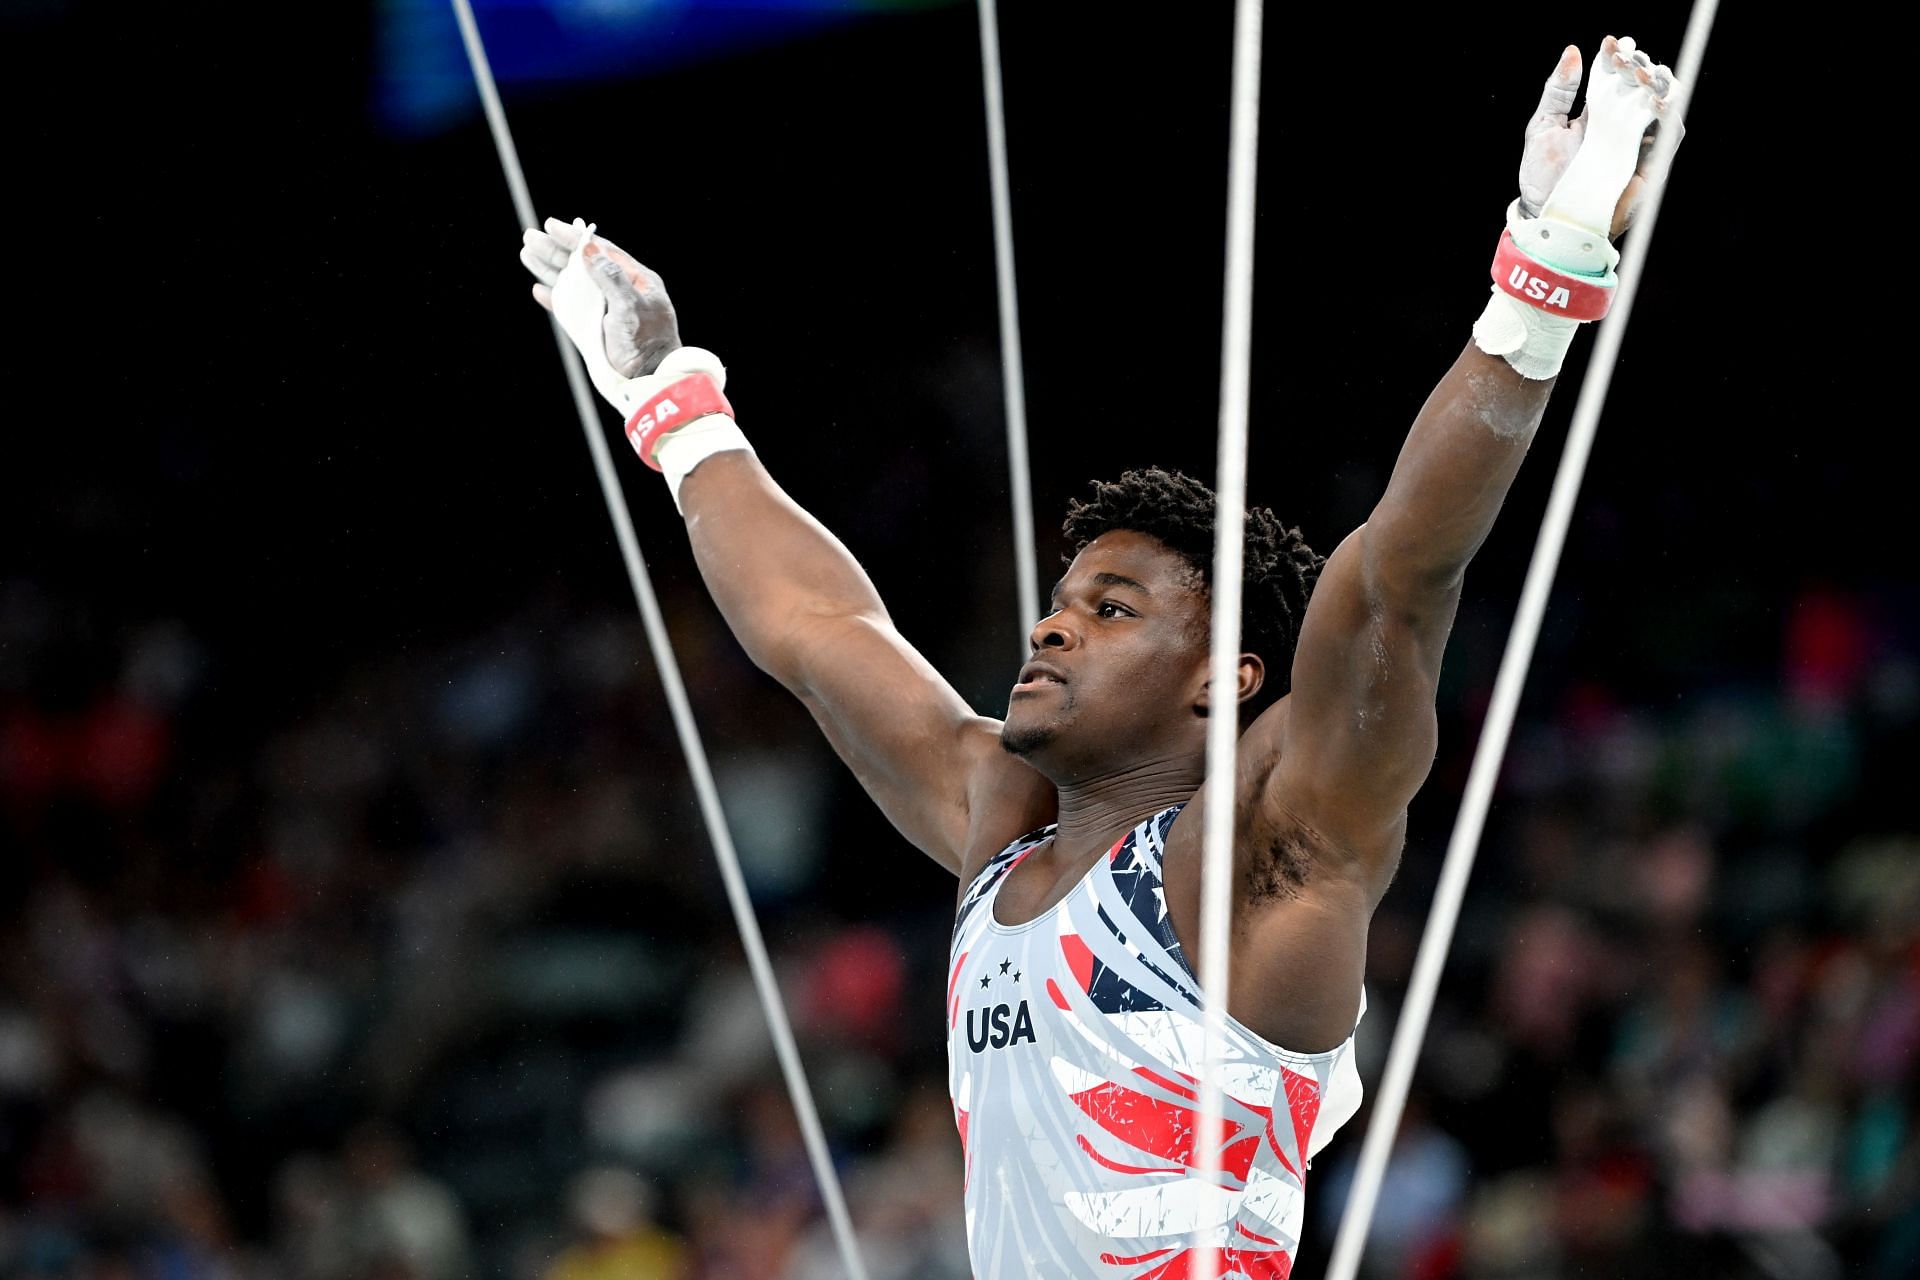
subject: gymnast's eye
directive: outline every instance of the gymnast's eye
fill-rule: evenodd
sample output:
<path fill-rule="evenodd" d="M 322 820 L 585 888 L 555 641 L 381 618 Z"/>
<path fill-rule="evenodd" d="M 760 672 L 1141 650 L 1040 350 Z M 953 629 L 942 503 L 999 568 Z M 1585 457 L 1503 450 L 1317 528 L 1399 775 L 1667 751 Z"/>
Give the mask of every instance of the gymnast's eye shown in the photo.
<path fill-rule="evenodd" d="M 1105 600 L 1098 606 L 1097 615 L 1104 617 L 1127 616 L 1134 616 L 1133 611 L 1116 601 L 1110 600 Z"/>

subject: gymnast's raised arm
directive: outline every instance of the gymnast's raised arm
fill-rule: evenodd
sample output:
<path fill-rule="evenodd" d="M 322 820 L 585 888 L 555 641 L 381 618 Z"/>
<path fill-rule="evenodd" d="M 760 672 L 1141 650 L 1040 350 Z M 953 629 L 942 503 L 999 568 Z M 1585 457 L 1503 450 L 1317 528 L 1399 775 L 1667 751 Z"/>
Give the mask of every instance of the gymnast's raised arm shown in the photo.
<path fill-rule="evenodd" d="M 725 372 L 708 352 L 680 346 L 674 310 L 658 277 L 590 230 L 549 220 L 546 232 L 527 231 L 521 259 L 536 276 L 535 298 L 556 314 L 585 357 L 595 384 L 629 421 L 629 436 L 645 461 L 664 472 L 683 516 L 701 575 L 730 627 L 753 661 L 806 704 L 834 747 L 896 827 L 915 845 L 958 875 L 971 849 L 993 849 L 1052 818 L 1053 791 L 1043 777 L 1000 749 L 999 722 L 977 715 L 895 628 L 869 577 L 839 540 L 790 498 L 765 470 L 733 420 L 723 394 Z"/>
<path fill-rule="evenodd" d="M 1520 190 L 1497 261 L 1497 286 L 1468 346 L 1423 406 L 1406 440 L 1386 491 L 1368 520 L 1328 559 L 1307 611 L 1294 659 L 1285 741 L 1265 794 L 1270 824 L 1304 827 L 1373 899 L 1384 891 L 1402 843 L 1407 805 L 1432 765 L 1436 739 L 1434 700 L 1441 659 L 1468 563 L 1490 531 L 1542 415 L 1552 383 L 1579 322 L 1604 312 L 1615 260 L 1608 237 L 1623 230 L 1647 179 L 1653 129 L 1676 97 L 1671 73 L 1626 42 L 1607 38 L 1587 86 L 1587 112 L 1571 125 L 1567 118 L 1582 77 L 1578 49 L 1565 50 L 1527 131 Z"/>

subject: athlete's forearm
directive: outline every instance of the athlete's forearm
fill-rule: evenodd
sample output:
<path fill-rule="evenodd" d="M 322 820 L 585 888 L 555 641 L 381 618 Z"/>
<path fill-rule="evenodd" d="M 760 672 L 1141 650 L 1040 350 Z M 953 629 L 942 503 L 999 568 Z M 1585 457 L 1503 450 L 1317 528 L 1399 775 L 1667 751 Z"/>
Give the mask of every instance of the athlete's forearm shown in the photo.
<path fill-rule="evenodd" d="M 1582 57 L 1574 46 L 1564 49 L 1526 131 L 1520 174 L 1521 199 L 1510 207 L 1491 270 L 1494 286 L 1467 348 L 1424 405 L 1404 446 L 1386 494 L 1368 523 L 1364 572 L 1369 591 L 1399 608 L 1448 616 L 1466 564 L 1487 536 L 1522 461 L 1563 360 L 1581 325 L 1605 314 L 1613 295 L 1618 256 L 1607 239 L 1625 229 L 1635 202 L 1672 153 L 1649 147 L 1659 120 L 1680 126 L 1670 106 L 1680 95 L 1671 72 L 1626 41 L 1607 37 L 1587 86 L 1585 109 L 1576 121 L 1570 117 L 1582 79 Z"/>
<path fill-rule="evenodd" d="M 619 411 L 637 454 L 660 474 L 685 520 L 697 565 L 723 616 L 753 661 L 802 700 L 842 759 L 906 838 L 956 874 L 973 843 L 1002 835 L 994 821 L 1029 830 L 1053 811 L 1052 787 L 1000 751 L 997 723 L 979 716 L 895 629 L 866 573 L 838 540 L 785 494 L 761 466 L 724 395 L 726 372 L 715 353 L 679 343 L 676 314 L 657 275 L 581 224 L 547 222 L 545 231 L 525 234 L 521 260 L 536 277 L 535 298 L 551 308 L 584 360 L 597 390 Z M 994 800 L 985 818 L 975 812 L 979 796 Z"/>
<path fill-rule="evenodd" d="M 755 663 L 797 694 L 810 693 L 807 656 L 818 644 L 820 629 L 838 620 L 885 619 L 885 610 L 868 576 L 839 540 L 784 492 L 750 451 L 733 451 L 708 457 L 683 482 L 679 496 L 692 549 L 703 579 L 732 630 Z"/>
<path fill-rule="evenodd" d="M 1386 492 L 1370 516 L 1366 532 L 1366 577 L 1372 594 L 1399 609 L 1416 613 L 1446 607 L 1469 562 L 1489 534 L 1540 421 L 1553 381 L 1523 378 L 1504 360 L 1469 344 L 1423 405 L 1401 450 Z"/>

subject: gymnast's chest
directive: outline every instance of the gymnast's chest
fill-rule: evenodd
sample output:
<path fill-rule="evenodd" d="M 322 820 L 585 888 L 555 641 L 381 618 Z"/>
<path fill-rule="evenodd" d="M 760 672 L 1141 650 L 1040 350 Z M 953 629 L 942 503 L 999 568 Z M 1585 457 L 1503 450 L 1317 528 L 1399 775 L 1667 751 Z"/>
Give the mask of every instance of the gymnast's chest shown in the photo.
<path fill-rule="evenodd" d="M 1047 952 L 1058 949 L 1052 934 L 1039 920 L 1034 927 L 1012 934 L 988 927 L 966 940 L 967 950 L 956 958 L 949 1007 L 949 1050 L 956 1063 L 973 1062 L 987 1066 L 990 1059 L 1033 1052 L 1044 1053 L 1054 1034 L 1048 991 L 1060 992 L 1059 975 Z"/>

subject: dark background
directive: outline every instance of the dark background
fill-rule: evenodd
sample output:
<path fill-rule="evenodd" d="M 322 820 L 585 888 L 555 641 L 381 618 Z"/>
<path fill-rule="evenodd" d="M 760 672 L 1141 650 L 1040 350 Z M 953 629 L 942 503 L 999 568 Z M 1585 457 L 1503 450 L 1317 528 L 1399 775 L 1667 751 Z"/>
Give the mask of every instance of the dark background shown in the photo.
<path fill-rule="evenodd" d="M 198 1146 L 227 1264 L 289 1275 L 287 1160 L 314 1150 L 348 1170 L 371 1122 L 467 1205 L 477 1275 L 539 1274 L 570 1173 L 606 1153 L 578 1132 L 579 1098 L 596 1072 L 674 1042 L 684 1002 L 565 1023 L 434 996 L 439 977 L 395 977 L 445 933 L 418 924 L 419 899 L 476 874 L 458 850 L 485 832 L 495 897 L 438 963 L 454 972 L 515 931 L 634 932 L 687 961 L 679 989 L 733 960 L 718 890 L 543 317 L 527 297 L 506 189 L 478 114 L 445 134 L 398 136 L 376 121 L 373 12 L 42 3 L 0 18 L 14 264 L 0 504 L 0 676 L 5 1006 L 50 1026 L 86 1022 L 88 976 L 54 996 L 42 948 L 72 951 L 61 909 L 95 920 L 125 1017 L 150 1030 L 140 1067 L 103 1066 L 78 1032 L 49 1079 L 5 1108 L 3 1242 L 63 1220 L 80 1244 L 31 1275 L 144 1263 L 148 1226 L 89 1227 L 93 1192 L 46 1176 L 47 1150 L 100 1091 L 178 1120 Z M 1564 906 L 1630 972 L 1590 1033 L 1536 1056 L 1528 1125 L 1544 1134 L 1567 1080 L 1599 1080 L 1633 988 L 1683 948 L 1735 999 L 1752 992 L 1768 946 L 1861 947 L 1896 986 L 1914 937 L 1845 913 L 1821 888 L 1862 839 L 1911 843 L 1917 594 L 1884 360 L 1867 356 L 1886 321 L 1836 282 L 1830 214 L 1862 185 L 1863 148 L 1819 122 L 1857 108 L 1816 11 L 1785 36 L 1734 6 L 1716 29 L 1531 678 L 1515 754 L 1439 1033 L 1497 986 L 1504 932 L 1543 901 Z M 722 353 L 739 417 L 772 471 L 867 564 L 901 627 L 984 713 L 1000 711 L 1016 658 L 991 233 L 975 13 L 965 5 L 857 21 L 777 46 L 624 82 L 508 84 L 507 105 L 541 212 L 589 218 L 669 281 L 687 339 Z M 1269 13 L 1265 51 L 1250 489 L 1325 551 L 1366 516 L 1418 405 L 1466 339 L 1538 86 L 1562 44 L 1622 31 L 1675 62 L 1684 6 L 1583 4 L 1538 16 L 1342 7 Z M 1091 479 L 1148 461 L 1213 474 L 1231 8 L 1207 6 L 1005 6 L 1003 43 L 1042 582 L 1055 570 L 1059 511 Z M 878 924 L 907 974 L 893 997 L 922 1034 L 870 1054 L 895 1070 L 894 1100 L 834 1127 L 848 1158 L 889 1148 L 888 1125 L 940 1070 L 935 1022 L 951 880 L 892 833 L 731 643 L 699 589 L 670 502 L 611 435 L 711 751 L 723 769 L 790 751 L 815 807 L 803 870 L 760 886 L 771 942 L 799 956 Z M 1444 680 L 1442 752 L 1382 926 L 1373 1034 L 1385 1038 L 1590 343 L 1580 343 L 1502 523 L 1473 569 Z M 126 958 L 159 920 L 175 939 L 245 936 L 361 993 L 325 1071 L 250 1102 L 236 1076 L 248 990 L 166 1004 Z M 1879 1222 L 1838 1190 L 1812 1227 L 1839 1251 L 1766 1269 L 1718 1223 L 1685 1225 L 1668 1157 L 1642 1153 L 1649 1168 L 1623 1252 L 1643 1274 L 1697 1246 L 1687 1274 L 1897 1274 Z M 1678 831 L 1711 850 L 1694 916 L 1621 925 L 1585 891 Z M 1421 1103 L 1479 1176 L 1564 1158 L 1486 1140 L 1494 1105 L 1443 1093 Z M 666 1224 L 701 1246 L 701 1197 L 678 1166 L 639 1158 Z M 623 832 L 582 862 L 548 855 L 584 790 Z M 480 1082 L 561 1099 L 484 1142 Z M 1723 1087 L 1740 1116 L 1791 1090 L 1786 1069 Z M 336 827 L 314 863 L 287 832 L 318 812 Z M 425 985 L 422 1007 L 462 1007 L 430 1035 L 398 992 Z M 1613 1119 L 1651 1147 L 1650 1114 L 1612 1097 Z M 1543 823 L 1578 850 L 1542 871 Z M 1897 1059 L 1889 1097 L 1911 1099 L 1911 1058 Z M 1607 771 L 1623 733 L 1644 768 Z M 530 1056 L 554 1074 L 502 1084 Z M 1837 1090 L 1856 1119 L 1876 1097 Z M 1770 1023 L 1741 1043 L 1789 1044 Z"/>

